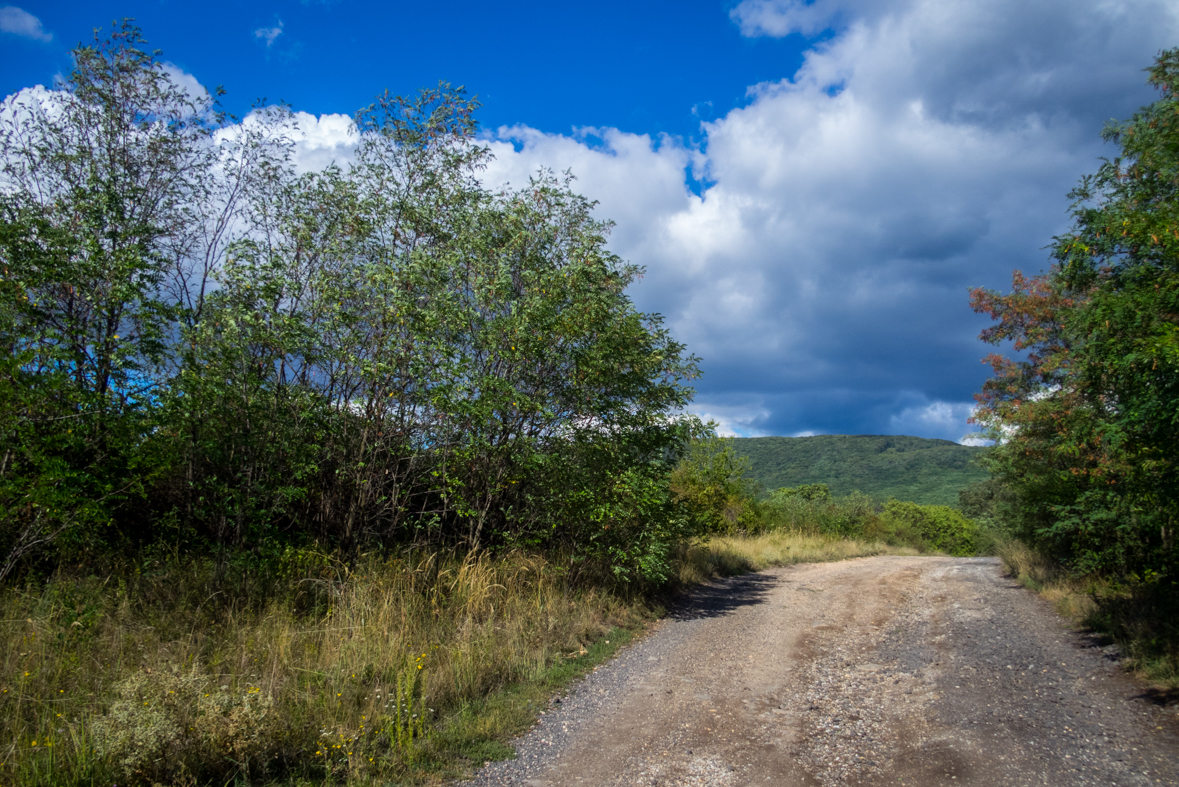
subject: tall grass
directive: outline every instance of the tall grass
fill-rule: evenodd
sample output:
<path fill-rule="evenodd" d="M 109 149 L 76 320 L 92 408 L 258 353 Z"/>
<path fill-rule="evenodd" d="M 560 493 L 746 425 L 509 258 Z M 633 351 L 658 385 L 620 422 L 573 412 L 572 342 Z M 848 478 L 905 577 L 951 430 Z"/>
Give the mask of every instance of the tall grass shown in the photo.
<path fill-rule="evenodd" d="M 554 688 L 608 656 L 654 615 L 659 597 L 606 585 L 569 560 L 523 554 L 409 552 L 393 558 L 367 557 L 351 565 L 315 551 L 289 552 L 276 564 L 227 566 L 211 561 L 149 561 L 113 569 L 107 577 L 65 572 L 0 593 L 0 785 L 272 784 L 365 784 L 430 781 L 462 772 L 468 764 L 508 754 L 502 742 L 528 725 Z M 681 546 L 674 561 L 678 586 L 775 565 L 914 551 L 881 542 L 778 530 L 751 537 L 724 537 Z"/>
<path fill-rule="evenodd" d="M 577 658 L 616 626 L 633 626 L 648 612 L 643 603 L 598 589 L 569 589 L 566 565 L 523 554 L 458 556 L 433 553 L 362 561 L 352 569 L 323 555 L 303 555 L 301 569 L 263 584 L 244 571 L 228 580 L 211 564 L 168 564 L 119 580 L 59 575 L 47 583 L 4 591 L 0 602 L 0 785 L 32 785 L 265 782 L 279 779 L 358 784 L 425 773 L 459 763 L 479 731 L 468 729 L 465 741 L 440 732 L 460 722 L 469 707 L 508 685 L 542 676 L 558 662 Z"/>
<path fill-rule="evenodd" d="M 775 530 L 752 536 L 715 537 L 707 542 L 682 547 L 676 561 L 679 582 L 683 585 L 691 585 L 716 576 L 726 576 L 778 566 L 800 563 L 827 562 L 883 554 L 917 555 L 919 551 L 911 546 L 895 546 L 879 540 L 848 539 L 784 530 Z"/>

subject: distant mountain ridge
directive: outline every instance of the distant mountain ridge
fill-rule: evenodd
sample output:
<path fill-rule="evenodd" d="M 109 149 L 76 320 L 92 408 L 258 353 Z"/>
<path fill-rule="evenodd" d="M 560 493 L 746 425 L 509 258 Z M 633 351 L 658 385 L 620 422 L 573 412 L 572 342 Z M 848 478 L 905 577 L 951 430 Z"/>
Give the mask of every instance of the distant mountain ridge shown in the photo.
<path fill-rule="evenodd" d="M 947 440 L 902 436 L 860 435 L 824 435 L 809 437 L 779 437 L 735 438 L 735 451 L 749 459 L 752 466 L 750 476 L 762 484 L 764 491 L 813 483 L 827 483 L 834 495 L 844 495 L 856 490 L 881 499 L 891 497 L 926 504 L 958 505 L 958 490 L 989 477 L 989 473 L 971 462 L 985 451 L 985 447 L 964 446 Z"/>

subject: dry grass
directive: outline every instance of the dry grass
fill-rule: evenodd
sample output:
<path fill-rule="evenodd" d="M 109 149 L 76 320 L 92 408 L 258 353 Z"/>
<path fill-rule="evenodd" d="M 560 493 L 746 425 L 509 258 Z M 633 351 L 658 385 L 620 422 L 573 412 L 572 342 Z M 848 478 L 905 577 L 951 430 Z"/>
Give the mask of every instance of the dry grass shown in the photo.
<path fill-rule="evenodd" d="M 502 741 L 527 727 L 555 689 L 611 655 L 652 617 L 652 607 L 642 596 L 574 585 L 569 563 L 525 554 L 455 556 L 418 553 L 395 559 L 366 558 L 352 567 L 315 552 L 290 552 L 279 571 L 262 577 L 244 567 L 228 571 L 211 563 L 143 564 L 120 580 L 65 575 L 0 594 L 0 785 L 20 785 L 373 784 L 437 782 L 477 763 L 509 754 Z M 915 553 L 878 543 L 779 532 L 749 538 L 725 537 L 681 549 L 676 565 L 681 584 L 789 563 L 836 560 L 867 555 Z"/>
<path fill-rule="evenodd" d="M 1124 665 L 1143 679 L 1172 692 L 1179 687 L 1179 601 L 1174 584 L 1168 587 L 1158 582 L 1133 581 L 1118 583 L 1096 576 L 1075 576 L 1017 540 L 1000 540 L 996 550 L 1009 574 L 1019 582 L 1051 602 L 1058 613 L 1077 627 L 1088 629 L 1116 642 L 1124 657 Z"/>
<path fill-rule="evenodd" d="M 351 571 L 324 556 L 310 556 L 311 569 L 289 579 L 281 592 L 259 606 L 213 587 L 211 566 L 171 567 L 121 587 L 95 578 L 58 578 L 45 585 L 6 591 L 0 601 L 0 785 L 29 785 L 265 782 L 276 779 L 362 784 L 379 779 L 404 779 L 461 764 L 464 747 L 504 735 L 493 717 L 472 726 L 470 706 L 515 683 L 539 680 L 559 662 L 580 659 L 614 627 L 638 624 L 646 608 L 603 591 L 566 589 L 561 566 L 527 555 L 453 557 L 431 554 L 395 560 L 367 560 Z"/>
<path fill-rule="evenodd" d="M 1037 592 L 1052 604 L 1058 613 L 1078 625 L 1086 625 L 1098 611 L 1094 593 L 1095 582 L 1094 578 L 1079 578 L 1071 575 L 1056 564 L 1016 539 L 1005 539 L 997 542 L 996 551 L 1003 562 L 1006 571 L 1022 585 Z"/>
<path fill-rule="evenodd" d="M 779 530 L 752 536 L 716 537 L 703 544 L 695 544 L 682 550 L 678 562 L 678 577 L 683 585 L 693 584 L 715 576 L 723 576 L 764 569 L 769 567 L 799 563 L 826 562 L 883 554 L 902 555 L 920 554 L 915 548 L 892 546 L 881 541 L 846 539 Z"/>
<path fill-rule="evenodd" d="M 996 553 L 1001 559 L 1007 572 L 1023 585 L 1038 591 L 1046 586 L 1064 581 L 1066 576 L 1059 566 L 1028 547 L 1023 542 L 1013 539 L 1003 539 L 996 543 Z"/>

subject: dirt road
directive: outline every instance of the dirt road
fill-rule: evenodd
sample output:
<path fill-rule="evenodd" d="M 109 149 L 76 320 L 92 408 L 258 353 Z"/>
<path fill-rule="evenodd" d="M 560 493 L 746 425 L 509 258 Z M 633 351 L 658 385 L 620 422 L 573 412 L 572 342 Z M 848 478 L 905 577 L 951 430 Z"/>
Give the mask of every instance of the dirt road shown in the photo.
<path fill-rule="evenodd" d="M 698 590 L 651 635 L 591 675 L 544 715 L 538 727 L 517 741 L 518 759 L 486 766 L 469 785 L 585 786 L 610 785 L 946 785 L 1179 785 L 1179 708 L 1155 698 L 1120 672 L 1112 657 L 1086 637 L 1068 630 L 1047 604 L 1001 575 L 997 559 L 983 558 L 875 557 L 836 563 L 802 565 L 726 580 Z"/>

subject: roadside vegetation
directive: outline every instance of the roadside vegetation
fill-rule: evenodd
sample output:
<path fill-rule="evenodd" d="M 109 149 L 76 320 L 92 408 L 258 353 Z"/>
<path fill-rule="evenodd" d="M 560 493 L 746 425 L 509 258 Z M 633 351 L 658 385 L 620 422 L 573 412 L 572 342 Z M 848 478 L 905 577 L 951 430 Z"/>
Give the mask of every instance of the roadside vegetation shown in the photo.
<path fill-rule="evenodd" d="M 603 644 L 613 630 L 635 631 L 651 612 L 643 603 L 585 585 L 572 589 L 569 564 L 512 552 L 501 556 L 416 552 L 344 562 L 335 556 L 307 551 L 292 553 L 270 573 L 247 565 L 219 566 L 213 561 L 143 561 L 108 578 L 58 575 L 48 582 L 8 588 L 3 597 L 0 724 L 6 749 L 0 757 L 0 783 L 17 785 L 120 784 L 331 783 L 354 784 L 455 774 L 462 766 L 504 755 L 502 741 L 529 719 L 562 675 L 583 669 L 610 652 Z M 500 695 L 508 687 L 531 693 L 524 702 L 506 702 Z"/>
<path fill-rule="evenodd" d="M 0 106 L 0 625 L 0 785 L 386 784 L 435 782 L 507 752 L 504 741 L 529 725 L 554 692 L 639 634 L 676 589 L 717 576 L 790 563 L 888 553 L 969 555 L 992 550 L 996 528 L 1025 539 L 1062 566 L 1136 580 L 1126 599 L 1173 581 L 1173 500 L 1133 473 L 1136 505 L 1158 502 L 1128 533 L 1093 539 L 1090 530 L 1108 514 L 1043 530 L 1046 516 L 1086 510 L 1090 497 L 1035 498 L 1042 487 L 1016 484 L 1028 461 L 1013 446 L 1039 432 L 1019 426 L 989 464 L 997 480 L 964 493 L 962 509 L 833 492 L 822 482 L 760 490 L 732 442 L 685 412 L 698 364 L 653 315 L 636 312 L 625 292 L 641 271 L 607 251 L 608 229 L 567 177 L 541 172 L 525 187 L 491 192 L 478 179 L 489 154 L 476 137 L 475 102 L 446 84 L 409 99 L 382 95 L 355 116 L 357 143 L 351 161 L 304 173 L 291 162 L 295 117 L 284 107 L 263 107 L 239 121 L 176 84 L 133 26 L 126 23 L 74 52 L 75 69 L 56 90 L 23 92 Z M 1143 457 L 1163 477 L 1174 451 L 1155 441 Z M 987 425 L 1001 433 L 1011 410 L 996 405 Z M 1124 542 L 1124 563 L 1102 563 Z"/>
<path fill-rule="evenodd" d="M 625 292 L 640 272 L 606 249 L 608 227 L 565 178 L 542 172 L 518 190 L 488 191 L 478 178 L 489 154 L 476 137 L 475 102 L 445 84 L 409 99 L 382 95 L 355 116 L 357 144 L 349 161 L 303 173 L 291 161 L 296 117 L 284 107 L 261 107 L 242 120 L 225 116 L 212 96 L 179 86 L 133 25 L 125 23 L 73 53 L 75 69 L 56 89 L 24 91 L 0 106 L 0 640 L 0 785 L 364 784 L 435 781 L 506 752 L 503 741 L 529 724 L 554 691 L 634 637 L 682 585 L 774 564 L 901 551 L 974 549 L 971 529 L 948 509 L 832 495 L 821 485 L 778 490 L 762 501 L 729 442 L 684 412 L 698 364 L 653 315 L 636 312 Z"/>
<path fill-rule="evenodd" d="M 928 521 L 904 519 L 913 506 L 877 505 L 861 495 L 835 501 L 821 485 L 777 492 L 765 506 L 739 492 L 751 489 L 728 440 L 696 440 L 672 476 L 695 479 L 691 491 L 678 486 L 686 516 L 714 518 L 707 534 L 678 543 L 670 555 L 666 580 L 640 585 L 595 572 L 578 553 L 402 548 L 347 557 L 343 552 L 289 548 L 273 560 L 143 553 L 119 562 L 60 565 L 48 576 L 30 572 L 0 591 L 0 741 L 0 785 L 184 784 L 323 784 L 430 783 L 461 775 L 486 760 L 511 756 L 505 741 L 527 728 L 561 688 L 643 632 L 677 588 L 771 566 L 930 550 Z M 731 516 L 745 514 L 745 530 Z"/>
<path fill-rule="evenodd" d="M 997 346 L 1011 341 L 1023 360 L 991 356 L 994 373 L 979 396 L 978 420 L 998 444 L 981 460 L 994 478 L 971 493 L 970 507 L 999 522 L 1012 542 L 999 549 L 1014 575 L 1053 598 L 1071 617 L 1112 637 L 1145 677 L 1179 687 L 1179 540 L 1175 539 L 1179 516 L 1179 50 L 1162 51 L 1147 73 L 1160 98 L 1124 122 L 1110 123 L 1103 136 L 1118 150 L 1073 191 L 1073 227 L 1052 242 L 1053 267 L 1037 277 L 1016 273 L 1010 294 L 979 289 L 972 294 L 973 307 L 996 321 L 981 337 Z"/>

